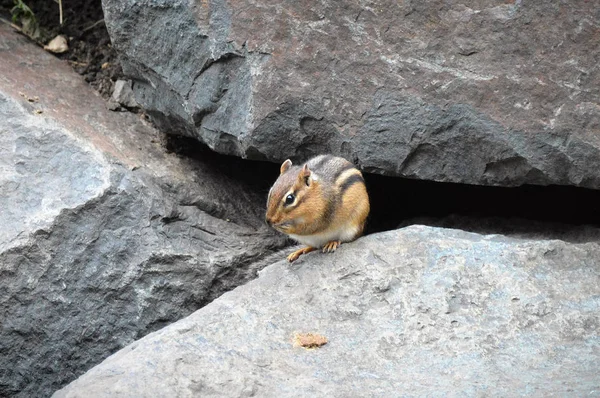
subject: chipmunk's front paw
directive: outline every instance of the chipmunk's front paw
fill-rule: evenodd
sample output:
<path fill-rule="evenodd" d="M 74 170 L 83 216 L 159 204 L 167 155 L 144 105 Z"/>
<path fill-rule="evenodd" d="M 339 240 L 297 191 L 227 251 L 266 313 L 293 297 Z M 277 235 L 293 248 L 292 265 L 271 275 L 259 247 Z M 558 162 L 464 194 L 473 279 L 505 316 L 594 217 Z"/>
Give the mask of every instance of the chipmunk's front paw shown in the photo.
<path fill-rule="evenodd" d="M 290 262 L 292 262 L 296 260 L 300 257 L 300 255 L 308 253 L 317 249 L 313 247 L 305 247 L 294 252 L 287 256 L 287 260 Z"/>
<path fill-rule="evenodd" d="M 326 243 L 323 248 L 322 251 L 324 253 L 330 253 L 335 251 L 341 244 L 341 242 L 339 241 L 331 241 L 327 243 Z"/>
<path fill-rule="evenodd" d="M 290 263 L 298 259 L 301 254 L 302 254 L 301 250 L 299 250 L 292 253 L 287 256 L 287 259 Z"/>

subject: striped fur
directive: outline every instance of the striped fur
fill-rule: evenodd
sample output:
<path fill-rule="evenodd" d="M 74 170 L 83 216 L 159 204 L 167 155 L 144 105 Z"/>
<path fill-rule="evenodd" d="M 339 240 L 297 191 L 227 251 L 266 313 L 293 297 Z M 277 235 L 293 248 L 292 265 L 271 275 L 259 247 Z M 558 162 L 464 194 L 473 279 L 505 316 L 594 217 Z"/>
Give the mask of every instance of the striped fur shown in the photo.
<path fill-rule="evenodd" d="M 281 174 L 269 192 L 266 217 L 267 222 L 279 231 L 312 248 L 324 247 L 328 251 L 333 251 L 339 243 L 351 241 L 361 235 L 370 209 L 368 196 L 362 174 L 353 164 L 342 158 L 331 155 L 320 155 L 311 159 L 301 166 L 295 166 L 287 161 L 281 166 Z M 290 257 L 297 256 L 312 250 L 302 250 L 291 254 Z M 286 203 L 287 197 L 293 197 L 293 202 Z"/>

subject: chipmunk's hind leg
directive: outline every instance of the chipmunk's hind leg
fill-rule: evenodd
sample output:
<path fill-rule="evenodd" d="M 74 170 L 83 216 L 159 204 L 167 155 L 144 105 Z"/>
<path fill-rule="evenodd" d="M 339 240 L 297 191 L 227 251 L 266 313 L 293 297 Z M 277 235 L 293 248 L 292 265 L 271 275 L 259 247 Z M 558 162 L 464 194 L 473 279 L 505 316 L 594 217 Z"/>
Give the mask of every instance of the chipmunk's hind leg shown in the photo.
<path fill-rule="evenodd" d="M 309 253 L 318 249 L 314 247 L 307 246 L 307 247 L 297 250 L 286 257 L 289 262 L 292 262 L 299 258 L 300 255 Z"/>
<path fill-rule="evenodd" d="M 330 253 L 335 251 L 341 244 L 342 243 L 338 240 L 339 241 L 331 241 L 325 244 L 322 250 L 323 253 Z"/>

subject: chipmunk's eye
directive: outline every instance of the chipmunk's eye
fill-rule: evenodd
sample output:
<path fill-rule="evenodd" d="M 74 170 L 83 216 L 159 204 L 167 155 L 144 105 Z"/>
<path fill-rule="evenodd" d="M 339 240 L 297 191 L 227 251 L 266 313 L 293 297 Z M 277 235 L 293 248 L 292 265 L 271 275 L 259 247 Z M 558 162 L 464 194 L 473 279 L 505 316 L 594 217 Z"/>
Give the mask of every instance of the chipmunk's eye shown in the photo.
<path fill-rule="evenodd" d="M 290 194 L 286 197 L 285 201 L 285 205 L 290 205 L 294 202 L 295 198 L 296 197 L 292 194 Z"/>

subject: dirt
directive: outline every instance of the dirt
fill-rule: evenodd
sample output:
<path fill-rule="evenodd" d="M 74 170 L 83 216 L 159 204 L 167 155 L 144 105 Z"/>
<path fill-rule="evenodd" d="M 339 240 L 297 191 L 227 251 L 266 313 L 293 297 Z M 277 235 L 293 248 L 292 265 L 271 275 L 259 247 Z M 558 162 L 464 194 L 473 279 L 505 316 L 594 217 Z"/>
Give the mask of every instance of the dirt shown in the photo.
<path fill-rule="evenodd" d="M 59 58 L 66 60 L 73 68 L 79 74 L 107 100 L 112 94 L 115 81 L 123 77 L 122 70 L 118 62 L 116 53 L 112 47 L 105 24 L 100 0 L 63 0 L 63 25 L 59 21 L 59 4 L 53 0 L 24 0 L 25 4 L 31 8 L 40 26 L 42 37 L 37 42 L 41 45 L 45 44 L 57 35 L 62 34 L 67 37 L 69 49 L 66 53 L 55 55 Z M 0 14 L 3 19 L 10 21 L 11 17 L 10 10 L 14 4 L 13 0 L 0 0 Z"/>

